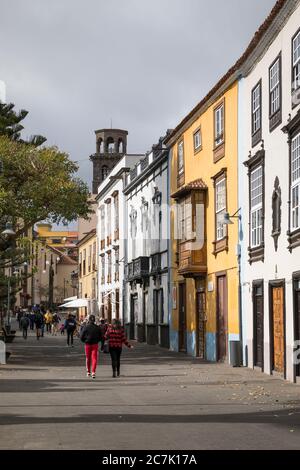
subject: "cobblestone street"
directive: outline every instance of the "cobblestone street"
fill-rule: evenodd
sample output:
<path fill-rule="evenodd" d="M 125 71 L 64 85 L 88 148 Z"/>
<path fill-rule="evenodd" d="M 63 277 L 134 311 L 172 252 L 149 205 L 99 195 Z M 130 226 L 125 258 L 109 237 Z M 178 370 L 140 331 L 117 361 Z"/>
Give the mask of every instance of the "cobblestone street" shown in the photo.
<path fill-rule="evenodd" d="M 217 449 L 298 449 L 300 440 L 300 411 L 299 386 L 244 368 L 235 369 L 225 365 L 203 363 L 180 354 L 168 352 L 156 347 L 138 344 L 131 351 L 124 348 L 121 378 L 112 379 L 109 355 L 101 354 L 95 382 L 85 377 L 83 347 L 77 338 L 74 348 L 67 348 L 65 336 L 46 336 L 38 342 L 32 334 L 25 343 L 18 332 L 16 340 L 7 347 L 12 353 L 7 365 L 0 367 L 1 405 L 0 418 L 1 430 L 0 449 Z"/>

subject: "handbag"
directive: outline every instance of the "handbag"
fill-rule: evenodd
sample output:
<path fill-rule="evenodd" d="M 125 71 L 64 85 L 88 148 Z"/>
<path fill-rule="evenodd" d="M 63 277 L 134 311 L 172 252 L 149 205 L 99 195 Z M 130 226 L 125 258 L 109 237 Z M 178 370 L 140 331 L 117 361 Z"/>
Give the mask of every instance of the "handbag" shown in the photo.
<path fill-rule="evenodd" d="M 103 353 L 109 353 L 109 341 L 105 341 L 104 344 L 103 349 Z"/>

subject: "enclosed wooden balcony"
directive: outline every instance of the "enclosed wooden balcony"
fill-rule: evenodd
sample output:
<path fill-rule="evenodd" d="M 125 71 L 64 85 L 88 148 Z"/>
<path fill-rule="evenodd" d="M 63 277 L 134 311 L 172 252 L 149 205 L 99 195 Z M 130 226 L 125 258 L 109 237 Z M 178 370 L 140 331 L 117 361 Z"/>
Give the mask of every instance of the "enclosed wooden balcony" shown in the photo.
<path fill-rule="evenodd" d="M 178 273 L 185 277 L 195 277 L 206 274 L 207 270 L 206 247 L 206 242 L 201 249 L 197 249 L 197 242 L 185 241 L 187 242 L 179 242 L 179 260 Z"/>

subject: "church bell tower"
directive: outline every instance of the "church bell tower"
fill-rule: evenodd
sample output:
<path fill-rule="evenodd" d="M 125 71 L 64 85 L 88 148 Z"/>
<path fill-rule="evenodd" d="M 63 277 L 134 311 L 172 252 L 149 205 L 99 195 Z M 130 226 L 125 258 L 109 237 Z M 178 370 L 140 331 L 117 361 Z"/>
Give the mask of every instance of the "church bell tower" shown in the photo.
<path fill-rule="evenodd" d="M 92 190 L 93 194 L 97 194 L 98 190 L 98 187 L 111 171 L 127 151 L 127 139 L 128 131 L 119 129 L 103 129 L 95 131 L 96 137 L 96 153 L 89 157 L 93 164 L 93 175 Z"/>

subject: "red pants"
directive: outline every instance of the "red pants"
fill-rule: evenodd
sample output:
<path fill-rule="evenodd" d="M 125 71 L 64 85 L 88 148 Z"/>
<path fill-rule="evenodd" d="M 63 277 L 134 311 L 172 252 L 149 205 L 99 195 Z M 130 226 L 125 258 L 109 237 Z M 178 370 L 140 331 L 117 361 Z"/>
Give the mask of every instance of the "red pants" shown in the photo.
<path fill-rule="evenodd" d="M 92 373 L 95 373 L 96 371 L 97 364 L 98 360 L 98 344 L 85 344 L 86 362 L 86 364 L 87 372 L 91 373 L 91 361 L 92 363 Z"/>

